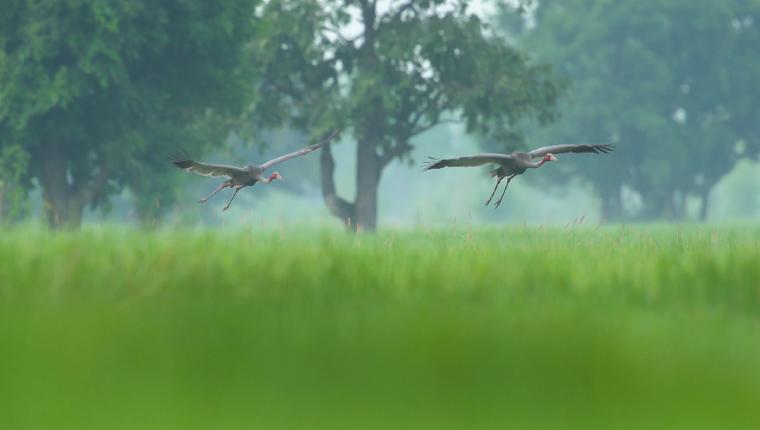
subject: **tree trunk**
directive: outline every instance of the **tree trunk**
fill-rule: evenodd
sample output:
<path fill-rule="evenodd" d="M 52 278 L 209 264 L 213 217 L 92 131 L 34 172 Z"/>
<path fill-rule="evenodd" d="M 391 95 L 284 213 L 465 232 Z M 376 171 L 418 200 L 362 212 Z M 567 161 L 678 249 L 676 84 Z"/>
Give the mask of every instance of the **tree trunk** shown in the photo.
<path fill-rule="evenodd" d="M 50 145 L 44 149 L 42 184 L 43 185 L 44 211 L 49 225 L 54 228 L 75 229 L 81 225 L 82 212 L 84 205 L 74 194 L 72 185 L 68 183 L 67 172 L 67 164 L 58 147 Z"/>
<path fill-rule="evenodd" d="M 357 148 L 356 181 L 355 215 L 356 219 L 357 229 L 368 231 L 374 231 L 377 226 L 378 193 L 381 170 L 381 162 L 379 157 L 376 152 L 374 142 L 364 140 L 358 143 Z"/>
<path fill-rule="evenodd" d="M 72 230 L 77 229 L 81 226 L 82 214 L 84 206 L 75 200 L 63 195 L 52 193 L 46 190 L 45 193 L 45 202 L 44 202 L 46 218 L 50 227 L 57 229 L 68 229 Z"/>
<path fill-rule="evenodd" d="M 659 211 L 659 217 L 663 218 L 669 222 L 680 222 L 684 220 L 686 216 L 686 200 L 684 195 L 676 190 L 666 191 L 662 198 L 662 205 Z M 657 219 L 658 215 L 655 211 L 653 219 Z"/>
<path fill-rule="evenodd" d="M 709 204 L 710 200 L 709 199 L 710 195 L 711 187 L 706 187 L 702 190 L 701 197 L 701 202 L 699 216 L 699 220 L 703 223 L 707 221 L 708 214 L 709 210 Z"/>
<path fill-rule="evenodd" d="M 355 224 L 354 205 L 338 196 L 334 182 L 334 171 L 335 165 L 331 150 L 331 145 L 328 143 L 322 147 L 320 154 L 320 165 L 321 185 L 323 198 L 327 207 L 331 214 L 337 217 L 350 229 L 354 228 Z"/>
<path fill-rule="evenodd" d="M 669 207 L 670 215 L 669 220 L 676 222 L 680 222 L 684 220 L 685 216 L 686 210 L 685 211 L 686 200 L 682 194 L 674 190 L 670 197 L 670 202 Z"/>
<path fill-rule="evenodd" d="M 651 187 L 641 187 L 638 191 L 640 192 L 643 205 L 642 212 L 636 217 L 642 221 L 652 221 L 663 220 L 672 221 L 674 216 L 674 195 L 675 191 L 662 188 Z"/>
<path fill-rule="evenodd" d="M 377 226 L 378 193 L 382 164 L 380 157 L 376 154 L 374 142 L 360 142 L 357 146 L 356 181 L 356 196 L 353 204 L 338 196 L 334 182 L 334 162 L 329 144 L 324 146 L 321 151 L 320 162 L 321 181 L 323 198 L 331 214 L 337 217 L 350 229 L 356 231 L 374 231 Z"/>

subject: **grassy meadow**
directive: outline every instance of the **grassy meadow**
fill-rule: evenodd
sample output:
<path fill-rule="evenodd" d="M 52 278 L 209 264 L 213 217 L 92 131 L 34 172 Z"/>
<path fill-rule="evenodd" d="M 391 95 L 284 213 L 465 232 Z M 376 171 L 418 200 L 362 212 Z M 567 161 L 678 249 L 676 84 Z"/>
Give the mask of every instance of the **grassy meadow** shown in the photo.
<path fill-rule="evenodd" d="M 475 229 L 387 231 L 372 235 L 315 230 L 142 231 L 118 227 L 92 228 L 76 233 L 53 233 L 33 227 L 0 232 L 0 429 L 397 429 L 513 428 L 518 429 L 656 429 L 757 428 L 760 418 L 760 227 L 659 226 L 607 227 Z"/>

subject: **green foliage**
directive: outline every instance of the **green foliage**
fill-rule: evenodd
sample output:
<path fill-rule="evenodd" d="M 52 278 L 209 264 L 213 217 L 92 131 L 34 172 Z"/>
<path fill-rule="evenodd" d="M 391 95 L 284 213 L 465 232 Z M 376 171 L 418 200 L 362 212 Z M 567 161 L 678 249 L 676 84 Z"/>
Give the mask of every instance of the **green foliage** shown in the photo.
<path fill-rule="evenodd" d="M 757 105 L 760 94 L 755 78 L 760 72 L 760 2 L 737 0 L 720 1 L 702 0 L 645 1 L 635 0 L 541 1 L 535 14 L 536 28 L 522 34 L 522 46 L 535 52 L 539 59 L 553 63 L 560 73 L 572 81 L 572 90 L 568 101 L 562 105 L 563 120 L 550 129 L 532 133 L 531 138 L 536 145 L 559 142 L 582 143 L 618 142 L 619 150 L 612 162 L 590 165 L 592 159 L 575 163 L 562 174 L 575 173 L 587 179 L 601 193 L 610 216 L 622 216 L 621 188 L 625 186 L 639 193 L 645 202 L 641 217 L 683 217 L 687 196 L 696 196 L 706 200 L 714 184 L 730 171 L 739 159 L 756 156 L 760 151 L 760 115 Z"/>
<path fill-rule="evenodd" d="M 488 34 L 487 26 L 475 15 L 466 11 L 468 2 L 409 2 L 381 14 L 368 3 L 357 1 L 346 2 L 345 7 L 329 4 L 323 7 L 318 3 L 281 1 L 268 4 L 261 14 L 260 25 L 267 36 L 256 45 L 257 60 L 267 67 L 261 83 L 264 94 L 272 96 L 261 105 L 263 117 L 277 121 L 294 105 L 303 126 L 322 121 L 329 121 L 356 128 L 353 135 L 360 140 L 380 140 L 380 153 L 393 152 L 398 156 L 405 155 L 409 148 L 395 149 L 406 144 L 410 137 L 438 123 L 446 112 L 457 111 L 471 129 L 488 128 L 487 119 L 497 119 L 512 125 L 522 118 L 533 116 L 547 122 L 553 118 L 552 107 L 559 93 L 549 70 L 542 66 L 529 65 L 523 55 L 500 39 Z M 362 27 L 362 32 L 351 38 L 343 34 L 348 23 Z M 326 94 L 334 104 L 318 99 L 318 89 L 339 90 Z M 362 19 L 351 18 L 350 12 L 360 13 Z M 328 111 L 316 111 L 306 107 L 322 107 Z M 280 109 L 271 109 L 280 100 Z"/>
<path fill-rule="evenodd" d="M 346 1 L 284 0 L 265 4 L 260 10 L 257 31 L 265 36 L 254 42 L 253 57 L 261 71 L 258 103 L 254 107 L 253 116 L 261 123 L 271 125 L 288 118 L 290 123 L 315 135 L 339 126 L 349 130 L 359 144 L 356 202 L 334 205 L 333 212 L 345 219 L 355 218 L 369 228 L 374 228 L 376 190 L 383 168 L 393 160 L 408 157 L 415 136 L 443 122 L 464 121 L 469 131 L 510 131 L 522 118 L 536 118 L 544 123 L 554 118 L 554 107 L 561 90 L 548 68 L 531 64 L 523 54 L 496 36 L 478 16 L 468 10 L 469 1 L 407 1 L 395 3 L 382 12 L 375 2 L 359 0 Z M 330 191 L 323 177 L 323 190 L 329 195 Z"/>
<path fill-rule="evenodd" d="M 333 232 L 163 231 L 149 233 L 113 228 L 63 234 L 31 229 L 4 232 L 0 247 L 0 412 L 7 428 L 193 429 L 198 428 L 503 428 L 506 422 L 518 428 L 639 429 L 755 428 L 758 416 L 760 334 L 757 329 L 760 231 L 756 228 L 646 228 L 512 229 L 398 232 L 351 236 Z"/>
<path fill-rule="evenodd" d="M 200 138 L 194 135 L 196 124 L 214 125 L 212 134 L 220 141 L 226 131 L 220 120 L 208 121 L 209 117 L 222 117 L 237 112 L 243 105 L 251 82 L 242 71 L 243 45 L 250 40 L 254 0 L 215 2 L 178 0 L 148 1 L 143 0 L 105 1 L 46 0 L 33 2 L 13 1 L 4 6 L 3 20 L 0 24 L 0 134 L 13 135 L 30 155 L 31 174 L 43 184 L 49 217 L 54 224 L 77 224 L 82 206 L 102 204 L 109 194 L 127 185 L 137 185 L 148 174 L 158 179 L 156 172 L 165 170 L 165 156 L 179 146 L 195 149 L 202 146 Z"/>
<path fill-rule="evenodd" d="M 18 145 L 8 145 L 6 146 L 0 146 L 0 222 L 19 219 L 25 212 L 27 208 L 26 203 L 26 185 L 29 159 L 28 154 Z"/>

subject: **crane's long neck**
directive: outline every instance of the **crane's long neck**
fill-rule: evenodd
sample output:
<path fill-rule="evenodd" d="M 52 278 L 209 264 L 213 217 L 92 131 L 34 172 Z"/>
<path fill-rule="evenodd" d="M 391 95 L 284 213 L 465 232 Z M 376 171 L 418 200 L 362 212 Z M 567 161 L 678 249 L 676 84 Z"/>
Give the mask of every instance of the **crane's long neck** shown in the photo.
<path fill-rule="evenodd" d="M 275 179 L 276 175 L 274 174 L 271 175 L 266 177 L 261 175 L 257 176 L 257 181 L 265 184 L 269 184 Z"/>

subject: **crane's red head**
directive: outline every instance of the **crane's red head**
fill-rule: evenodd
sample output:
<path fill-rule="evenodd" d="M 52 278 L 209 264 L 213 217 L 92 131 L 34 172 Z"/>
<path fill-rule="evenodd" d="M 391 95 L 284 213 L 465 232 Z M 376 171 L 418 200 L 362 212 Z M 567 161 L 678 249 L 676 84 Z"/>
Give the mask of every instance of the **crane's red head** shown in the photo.
<path fill-rule="evenodd" d="M 274 172 L 270 175 L 269 179 L 270 181 L 275 180 L 281 180 L 284 178 L 278 172 Z"/>
<path fill-rule="evenodd" d="M 553 154 L 549 153 L 547 153 L 543 158 L 542 162 L 558 161 L 558 160 Z"/>

